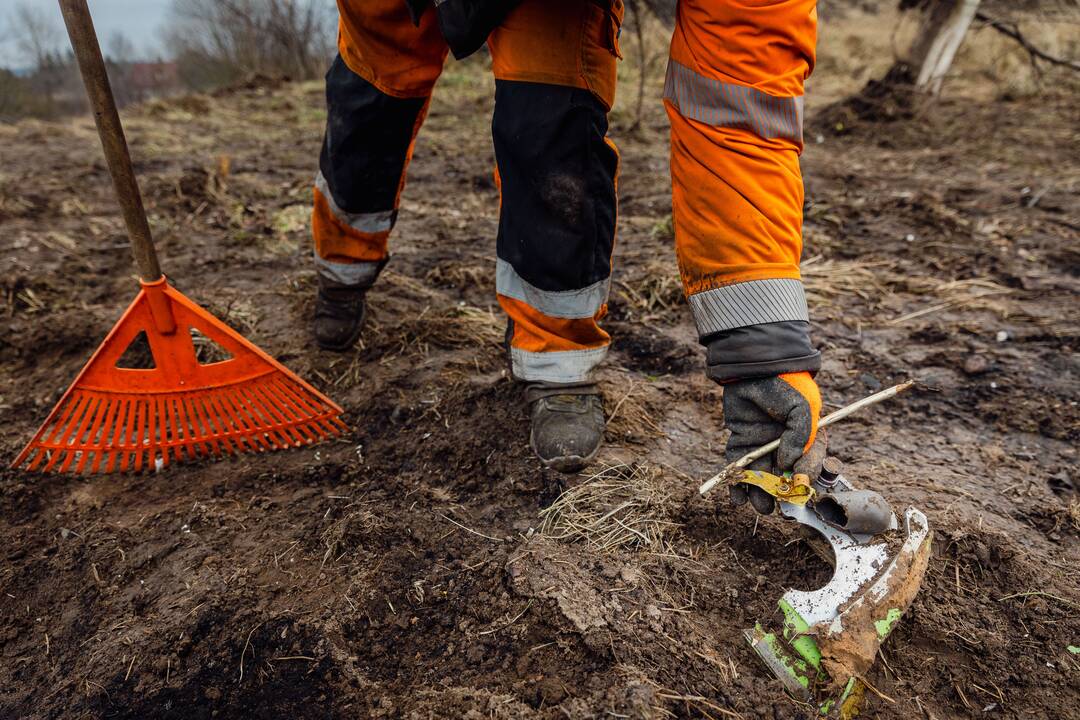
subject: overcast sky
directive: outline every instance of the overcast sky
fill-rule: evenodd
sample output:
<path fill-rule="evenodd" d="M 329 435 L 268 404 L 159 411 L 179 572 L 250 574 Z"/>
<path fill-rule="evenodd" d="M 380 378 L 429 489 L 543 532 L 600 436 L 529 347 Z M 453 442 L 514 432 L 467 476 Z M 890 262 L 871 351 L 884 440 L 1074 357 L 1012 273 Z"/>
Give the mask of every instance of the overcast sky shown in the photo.
<path fill-rule="evenodd" d="M 89 0 L 88 2 L 103 48 L 108 50 L 109 38 L 116 32 L 123 32 L 142 55 L 156 55 L 160 49 L 160 30 L 164 22 L 171 0 Z M 26 4 L 44 9 L 55 18 L 62 42 L 66 44 L 61 15 L 56 0 L 0 0 L 0 65 L 11 67 L 21 67 L 28 64 L 28 59 L 20 55 L 15 45 L 11 20 L 16 6 Z"/>

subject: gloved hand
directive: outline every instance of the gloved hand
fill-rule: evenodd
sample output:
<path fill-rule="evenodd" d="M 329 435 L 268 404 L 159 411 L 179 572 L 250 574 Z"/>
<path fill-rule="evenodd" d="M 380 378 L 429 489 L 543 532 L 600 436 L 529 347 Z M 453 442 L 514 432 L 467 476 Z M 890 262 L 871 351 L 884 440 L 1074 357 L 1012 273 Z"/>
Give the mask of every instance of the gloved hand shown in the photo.
<path fill-rule="evenodd" d="M 817 384 L 808 372 L 801 372 L 737 381 L 724 385 L 723 404 L 725 423 L 732 433 L 725 448 L 725 459 L 730 463 L 779 437 L 780 445 L 776 452 L 752 462 L 748 469 L 767 471 L 778 475 L 786 471 L 807 474 L 812 481 L 818 477 L 826 452 L 826 439 L 824 431 L 817 431 L 822 399 Z M 749 485 L 733 485 L 730 492 L 733 504 L 740 505 L 749 500 L 757 511 L 767 515 L 775 506 L 774 498 L 762 489 Z"/>

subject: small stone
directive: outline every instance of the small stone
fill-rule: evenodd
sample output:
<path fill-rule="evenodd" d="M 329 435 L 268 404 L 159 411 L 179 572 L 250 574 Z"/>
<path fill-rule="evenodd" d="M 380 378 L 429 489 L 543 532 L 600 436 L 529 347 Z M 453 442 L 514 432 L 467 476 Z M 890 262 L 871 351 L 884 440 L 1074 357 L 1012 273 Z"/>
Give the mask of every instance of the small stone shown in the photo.
<path fill-rule="evenodd" d="M 204 695 L 206 699 L 212 702 L 215 702 L 221 699 L 222 695 L 221 691 L 218 689 L 213 687 L 209 687 L 204 690 Z"/>
<path fill-rule="evenodd" d="M 977 375 L 985 373 L 989 370 L 990 364 L 984 355 L 973 355 L 968 356 L 964 361 L 963 366 L 963 371 L 969 375 Z"/>
<path fill-rule="evenodd" d="M 873 375 L 868 373 L 864 373 L 859 376 L 860 382 L 869 389 L 876 392 L 882 388 L 882 383 Z"/>
<path fill-rule="evenodd" d="M 1001 330 L 997 332 L 995 337 L 997 342 L 1002 343 L 1007 341 L 1010 336 L 1008 332 L 1004 330 Z"/>

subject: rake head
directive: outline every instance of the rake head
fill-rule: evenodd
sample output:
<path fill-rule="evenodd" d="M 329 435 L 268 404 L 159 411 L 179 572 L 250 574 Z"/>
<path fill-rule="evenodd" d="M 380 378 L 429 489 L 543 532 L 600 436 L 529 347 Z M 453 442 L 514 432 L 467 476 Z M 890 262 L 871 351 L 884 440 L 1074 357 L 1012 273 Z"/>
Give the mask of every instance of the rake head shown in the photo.
<path fill-rule="evenodd" d="M 175 289 L 163 277 L 154 283 L 143 282 L 141 291 L 11 467 L 35 471 L 87 473 L 158 469 L 172 462 L 244 452 L 259 452 L 311 444 L 340 434 L 347 428 L 340 418 L 342 408 Z M 128 349 L 144 333 L 149 346 L 153 367 L 135 368 L 117 366 Z M 199 361 L 194 333 L 210 340 L 228 357 L 218 361 Z"/>

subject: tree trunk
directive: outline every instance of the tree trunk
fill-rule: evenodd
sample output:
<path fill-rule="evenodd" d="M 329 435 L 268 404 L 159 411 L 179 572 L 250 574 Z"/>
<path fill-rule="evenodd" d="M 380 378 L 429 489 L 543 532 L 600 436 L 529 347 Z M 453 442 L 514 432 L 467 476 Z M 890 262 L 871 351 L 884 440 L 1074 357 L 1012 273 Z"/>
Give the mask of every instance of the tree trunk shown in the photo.
<path fill-rule="evenodd" d="M 911 70 L 916 88 L 931 95 L 938 95 L 944 79 L 980 5 L 980 0 L 929 0 L 922 6 L 918 32 L 908 52 L 905 61 Z"/>

